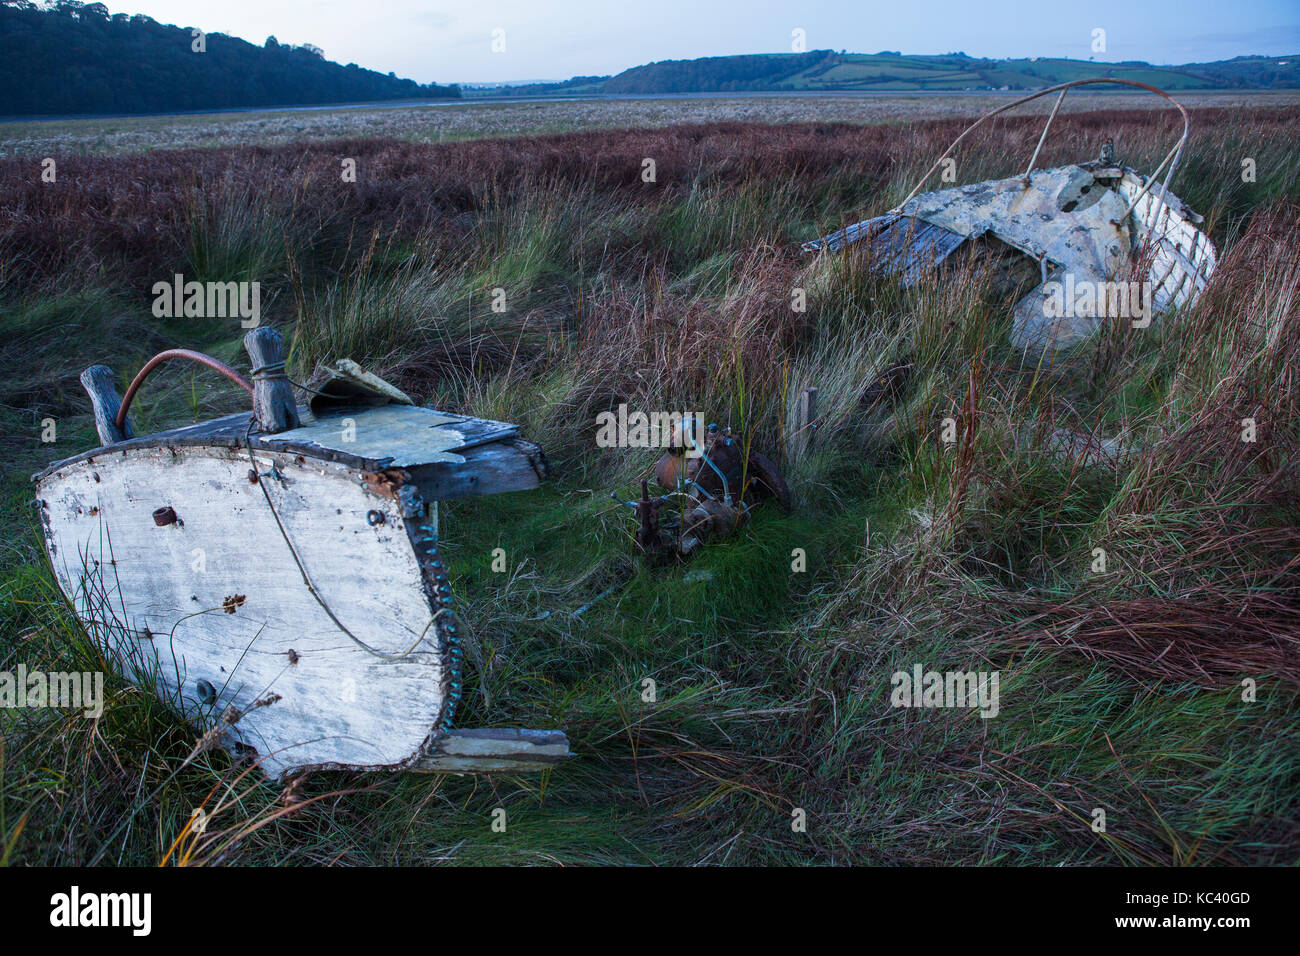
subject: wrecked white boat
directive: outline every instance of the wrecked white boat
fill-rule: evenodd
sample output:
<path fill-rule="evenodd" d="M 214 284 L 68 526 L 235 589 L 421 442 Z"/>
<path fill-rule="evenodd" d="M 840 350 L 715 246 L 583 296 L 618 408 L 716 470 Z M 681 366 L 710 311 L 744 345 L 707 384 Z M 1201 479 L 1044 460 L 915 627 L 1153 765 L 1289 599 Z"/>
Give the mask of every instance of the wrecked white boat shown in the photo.
<path fill-rule="evenodd" d="M 802 246 L 806 251 L 835 251 L 863 241 L 869 246 L 873 268 L 911 286 L 961 249 L 976 246 L 1001 255 L 1011 251 L 1037 264 L 1039 283 L 1014 305 L 1011 339 L 1020 348 L 1061 348 L 1084 340 L 1109 319 L 1131 319 L 1134 328 L 1145 328 L 1156 314 L 1193 304 L 1213 273 L 1217 255 L 1209 238 L 1196 227 L 1203 221 L 1168 189 L 1190 132 L 1189 116 L 1182 106 L 1158 89 L 1131 81 L 1092 78 L 1047 88 L 985 115 L 960 135 L 900 205 L 881 216 L 863 221 Z M 1098 160 L 1053 168 L 1033 168 L 1054 118 L 1069 88 L 1099 82 L 1136 86 L 1168 98 L 1181 111 L 1185 126 L 1181 137 L 1150 178 L 1115 161 L 1109 142 Z M 1060 94 L 1023 175 L 925 193 L 919 190 L 947 162 L 959 143 L 990 117 L 1057 90 Z"/>
<path fill-rule="evenodd" d="M 404 394 L 346 362 L 305 408 L 297 405 L 284 371 L 283 344 L 274 330 L 257 328 L 244 339 L 253 362 L 252 383 L 209 357 L 177 350 L 154 358 L 119 401 L 108 368 L 96 365 L 83 373 L 104 446 L 56 463 L 34 478 L 48 552 L 58 583 L 88 630 L 127 672 L 274 776 L 316 769 L 539 770 L 568 756 L 568 742 L 560 731 L 452 729 L 461 686 L 463 626 L 454 614 L 447 564 L 439 552 L 439 500 L 536 488 L 548 469 L 540 448 L 519 438 L 516 426 L 415 407 Z M 127 409 L 142 379 L 160 360 L 194 358 L 225 373 L 253 396 L 254 410 L 144 437 L 133 437 Z"/>

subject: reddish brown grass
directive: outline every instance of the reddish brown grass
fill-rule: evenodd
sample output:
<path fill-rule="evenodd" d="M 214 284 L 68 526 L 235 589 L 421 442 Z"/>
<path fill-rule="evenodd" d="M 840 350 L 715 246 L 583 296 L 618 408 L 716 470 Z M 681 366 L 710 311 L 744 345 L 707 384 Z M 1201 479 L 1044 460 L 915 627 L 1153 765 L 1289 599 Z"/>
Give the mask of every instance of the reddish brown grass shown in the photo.
<path fill-rule="evenodd" d="M 186 248 L 197 194 L 230 201 L 251 184 L 260 204 L 277 211 L 287 237 L 309 237 L 318 249 L 339 250 L 348 234 L 382 228 L 411 234 L 427 228 L 454 240 L 468 227 L 463 216 L 540 180 L 562 181 L 573 187 L 649 202 L 672 201 L 693 185 L 756 182 L 791 185 L 803 192 L 810 219 L 831 223 L 855 216 L 896 170 L 927 166 L 966 125 L 966 120 L 941 120 L 901 127 L 811 123 L 783 125 L 728 123 L 649 130 L 607 131 L 424 145 L 390 139 L 346 139 L 322 144 L 151 152 L 123 157 L 58 156 L 58 183 L 42 183 L 39 165 L 28 159 L 0 159 L 0 263 L 9 258 L 7 279 L 20 291 L 42 284 L 65 284 L 101 271 L 130 283 L 166 274 Z M 1104 138 L 1114 138 L 1123 157 L 1137 160 L 1152 156 L 1177 134 L 1173 117 L 1166 113 L 1129 110 L 1060 117 L 1041 160 L 1043 164 L 1092 158 Z M 1199 110 L 1194 113 L 1195 144 L 1246 124 L 1260 136 L 1283 135 L 1298 122 L 1300 108 L 1266 108 L 1253 110 Z M 964 154 L 1006 158 L 1010 175 L 1042 121 L 1035 116 L 1001 120 L 976 134 Z M 341 157 L 358 159 L 358 183 L 344 185 L 339 174 Z M 640 180 L 641 162 L 648 156 L 656 160 L 659 182 L 650 186 Z"/>

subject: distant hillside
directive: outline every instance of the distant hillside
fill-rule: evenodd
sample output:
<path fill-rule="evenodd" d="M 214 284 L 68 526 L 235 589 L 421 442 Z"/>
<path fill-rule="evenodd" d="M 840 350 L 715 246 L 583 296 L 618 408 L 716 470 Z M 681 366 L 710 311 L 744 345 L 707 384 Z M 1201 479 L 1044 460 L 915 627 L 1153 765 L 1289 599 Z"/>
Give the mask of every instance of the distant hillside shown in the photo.
<path fill-rule="evenodd" d="M 751 55 L 705 58 L 680 61 L 662 61 L 630 69 L 609 79 L 605 84 L 605 93 L 639 93 L 758 90 L 792 88 L 810 78 L 820 76 L 835 63 L 837 55 L 829 50 L 802 54 Z"/>
<path fill-rule="evenodd" d="M 731 56 L 657 62 L 632 68 L 609 78 L 580 77 L 562 84 L 540 84 L 473 91 L 477 96 L 567 92 L 618 94 L 767 91 L 879 91 L 992 89 L 1031 90 L 1081 78 L 1110 77 L 1141 81 L 1167 90 L 1212 89 L 1300 89 L 1300 55 L 1283 57 L 1244 56 L 1224 61 L 1159 67 L 1140 61 L 1113 63 L 1065 59 L 1037 58 L 1000 60 L 972 58 L 963 53 L 930 56 L 895 53 L 858 54 L 821 50 L 804 53 Z"/>
<path fill-rule="evenodd" d="M 460 96 L 458 87 L 426 84 L 326 60 L 316 47 L 282 45 L 270 36 L 262 47 L 216 32 L 204 36 L 205 52 L 194 52 L 192 28 L 160 24 L 145 15 L 110 14 L 104 4 L 62 0 L 50 9 L 39 9 L 28 0 L 0 0 L 0 115 L 54 115 L 112 113 L 147 113 L 213 109 L 265 107 Z"/>

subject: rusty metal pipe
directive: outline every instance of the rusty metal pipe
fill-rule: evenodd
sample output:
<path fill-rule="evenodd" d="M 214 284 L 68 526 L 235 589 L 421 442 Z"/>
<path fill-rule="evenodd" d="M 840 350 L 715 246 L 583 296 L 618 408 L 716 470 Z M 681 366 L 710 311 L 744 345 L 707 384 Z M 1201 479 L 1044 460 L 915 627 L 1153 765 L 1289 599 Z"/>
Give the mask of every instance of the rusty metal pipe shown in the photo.
<path fill-rule="evenodd" d="M 252 397 L 254 390 L 252 384 L 235 370 L 208 355 L 188 349 L 170 349 L 159 353 L 149 360 L 140 370 L 130 384 L 123 398 L 115 419 L 116 426 L 119 430 L 123 428 L 126 420 L 127 413 L 135 394 L 145 379 L 158 365 L 170 359 L 179 358 L 189 360 L 206 366 L 220 373 L 240 387 Z"/>

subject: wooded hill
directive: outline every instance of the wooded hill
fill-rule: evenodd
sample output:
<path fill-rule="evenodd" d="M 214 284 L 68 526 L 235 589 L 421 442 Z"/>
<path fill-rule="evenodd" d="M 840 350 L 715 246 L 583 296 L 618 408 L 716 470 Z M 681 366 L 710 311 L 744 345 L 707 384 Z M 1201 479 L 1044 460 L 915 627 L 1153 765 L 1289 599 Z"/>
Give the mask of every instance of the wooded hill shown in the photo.
<path fill-rule="evenodd" d="M 290 46 L 269 36 L 262 47 L 221 33 L 207 33 L 202 39 L 203 52 L 197 51 L 193 28 L 161 24 L 146 15 L 111 14 L 103 4 L 61 0 L 49 8 L 39 8 L 29 0 L 0 0 L 0 115 L 57 115 L 111 113 L 146 113 L 304 105 L 460 96 L 459 87 L 420 83 L 348 64 L 344 66 L 325 59 L 321 50 L 309 44 Z"/>

